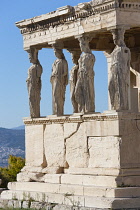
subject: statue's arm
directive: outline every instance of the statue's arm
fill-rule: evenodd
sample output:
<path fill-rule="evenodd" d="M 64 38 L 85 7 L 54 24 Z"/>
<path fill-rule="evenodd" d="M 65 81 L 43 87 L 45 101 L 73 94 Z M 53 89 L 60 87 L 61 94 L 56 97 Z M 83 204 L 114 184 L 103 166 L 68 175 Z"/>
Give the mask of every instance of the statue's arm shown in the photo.
<path fill-rule="evenodd" d="M 40 64 L 37 70 L 37 74 L 40 79 L 43 71 L 43 70 L 41 65 Z"/>
<path fill-rule="evenodd" d="M 68 65 L 67 61 L 65 61 L 64 66 L 64 82 L 66 86 L 68 83 Z"/>
<path fill-rule="evenodd" d="M 54 78 L 55 76 L 56 78 L 56 66 L 54 61 L 54 64 L 52 66 L 52 73 L 50 79 L 51 84 Z M 58 69 L 58 66 L 57 67 Z"/>
<path fill-rule="evenodd" d="M 28 83 L 30 79 L 30 70 L 31 66 L 28 70 L 26 82 Z"/>

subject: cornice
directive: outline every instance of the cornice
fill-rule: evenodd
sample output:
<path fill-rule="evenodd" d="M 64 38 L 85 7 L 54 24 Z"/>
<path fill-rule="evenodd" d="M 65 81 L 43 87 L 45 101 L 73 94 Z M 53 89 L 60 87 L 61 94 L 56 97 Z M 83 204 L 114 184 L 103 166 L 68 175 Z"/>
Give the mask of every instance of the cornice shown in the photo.
<path fill-rule="evenodd" d="M 64 15 L 60 16 L 61 15 L 52 17 L 45 19 L 41 18 L 41 15 L 39 20 L 39 18 L 38 17 L 38 22 L 36 22 L 37 16 L 36 19 L 34 18 L 27 20 L 25 20 L 25 24 L 24 25 L 23 21 L 19 22 L 16 23 L 16 26 L 20 28 L 21 32 L 21 34 L 28 34 L 32 33 L 36 31 L 41 31 L 51 28 L 49 27 L 54 27 L 60 25 L 73 22 L 77 20 L 86 18 L 90 16 L 93 16 L 97 14 L 103 13 L 107 11 L 112 10 L 118 7 L 117 3 L 114 1 L 111 1 L 107 2 L 103 3 L 105 4 L 100 4 L 92 6 L 90 9 L 86 10 L 81 10 L 77 12 L 74 10 L 69 14 Z"/>
<path fill-rule="evenodd" d="M 78 11 L 77 12 L 74 8 L 68 11 L 71 11 L 64 14 L 62 12 L 62 15 L 57 12 L 59 12 L 61 8 L 57 11 L 52 12 L 45 15 L 40 16 L 22 21 L 16 23 L 16 26 L 20 28 L 21 32 L 21 34 L 30 34 L 34 32 L 46 30 L 50 28 L 50 27 L 54 27 L 56 26 L 70 23 L 80 19 L 84 19 L 88 17 L 93 16 L 97 14 L 101 14 L 112 11 L 113 10 L 117 10 L 119 9 L 125 11 L 139 11 L 140 9 L 140 4 L 139 2 L 135 2 L 123 1 L 120 3 L 117 1 L 106 1 L 100 0 L 98 4 L 98 2 L 99 1 L 95 0 L 95 4 L 92 5 L 92 3 L 88 9 L 82 9 Z M 67 6 L 68 8 L 71 6 Z"/>

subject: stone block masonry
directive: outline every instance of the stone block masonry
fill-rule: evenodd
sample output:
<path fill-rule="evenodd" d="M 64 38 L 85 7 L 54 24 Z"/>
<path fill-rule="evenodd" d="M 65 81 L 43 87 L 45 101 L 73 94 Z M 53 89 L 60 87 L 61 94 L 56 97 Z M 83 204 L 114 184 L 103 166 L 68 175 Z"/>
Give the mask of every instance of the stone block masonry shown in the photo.
<path fill-rule="evenodd" d="M 26 165 L 17 176 L 17 182 L 9 183 L 8 186 L 9 191 L 4 191 L 1 196 L 1 199 L 6 199 L 13 200 L 13 198 L 20 201 L 24 200 L 28 201 L 31 199 L 40 202 L 46 201 L 44 202 L 60 205 L 59 208 L 72 208 L 76 207 L 80 209 L 97 208 L 105 209 L 110 208 L 118 209 L 125 208 L 139 208 L 140 204 L 140 171 L 139 164 L 140 160 L 139 151 L 139 130 L 138 130 L 140 115 L 137 113 L 118 112 L 84 115 L 78 115 L 58 117 L 52 117 L 32 119 L 28 118 L 24 120 L 26 127 L 26 139 L 27 151 Z M 32 153 L 29 153 L 30 149 L 30 140 L 40 137 L 38 141 L 33 141 Z M 36 154 L 36 148 L 44 153 L 40 157 L 37 155 L 32 158 L 32 154 Z M 131 149 L 130 148 L 136 152 L 134 153 L 127 152 Z M 111 129 L 111 125 L 116 125 L 115 129 Z M 51 145 L 54 142 L 55 147 Z M 54 159 L 52 154 L 55 154 Z M 93 130 L 95 126 L 97 129 Z"/>

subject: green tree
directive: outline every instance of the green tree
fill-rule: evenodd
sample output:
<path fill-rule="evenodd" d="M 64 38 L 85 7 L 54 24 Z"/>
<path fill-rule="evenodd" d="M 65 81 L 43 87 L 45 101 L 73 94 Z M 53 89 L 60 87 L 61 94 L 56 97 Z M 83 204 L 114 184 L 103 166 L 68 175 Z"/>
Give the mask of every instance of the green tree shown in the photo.
<path fill-rule="evenodd" d="M 16 177 L 17 175 L 21 170 L 24 167 L 25 163 L 25 159 L 23 159 L 23 158 L 10 155 L 8 161 L 8 166 L 9 167 L 5 168 L 0 167 L 0 179 L 2 179 L 2 183 L 0 187 L 2 187 L 6 188 L 8 183 L 9 182 L 16 181 Z"/>

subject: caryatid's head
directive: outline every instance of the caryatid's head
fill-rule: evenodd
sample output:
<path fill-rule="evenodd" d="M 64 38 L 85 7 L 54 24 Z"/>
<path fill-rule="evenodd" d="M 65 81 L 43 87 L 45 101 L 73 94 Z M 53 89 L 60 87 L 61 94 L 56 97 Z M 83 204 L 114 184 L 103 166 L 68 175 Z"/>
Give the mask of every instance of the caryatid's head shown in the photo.
<path fill-rule="evenodd" d="M 78 65 L 78 61 L 80 57 L 81 51 L 71 51 L 72 60 L 74 64 Z"/>
<path fill-rule="evenodd" d="M 63 49 L 54 48 L 54 52 L 56 57 L 59 59 L 64 59 L 65 58 L 63 53 L 62 50 Z"/>
<path fill-rule="evenodd" d="M 53 50 L 54 48 L 54 53 L 57 58 L 60 59 L 64 59 L 65 57 L 63 53 L 63 43 L 61 42 L 57 42 L 53 44 L 52 45 Z"/>
<path fill-rule="evenodd" d="M 124 38 L 124 34 L 125 30 L 120 28 L 119 29 L 115 29 L 111 30 L 113 37 L 113 41 L 115 45 L 121 46 L 125 46 Z"/>
<path fill-rule="evenodd" d="M 35 48 L 30 48 L 30 50 L 28 50 L 30 63 L 37 64 L 38 62 L 38 50 Z"/>
<path fill-rule="evenodd" d="M 81 51 L 85 53 L 91 53 L 90 46 L 89 48 L 89 43 L 91 39 L 87 36 L 83 36 L 78 38 L 80 46 Z"/>

